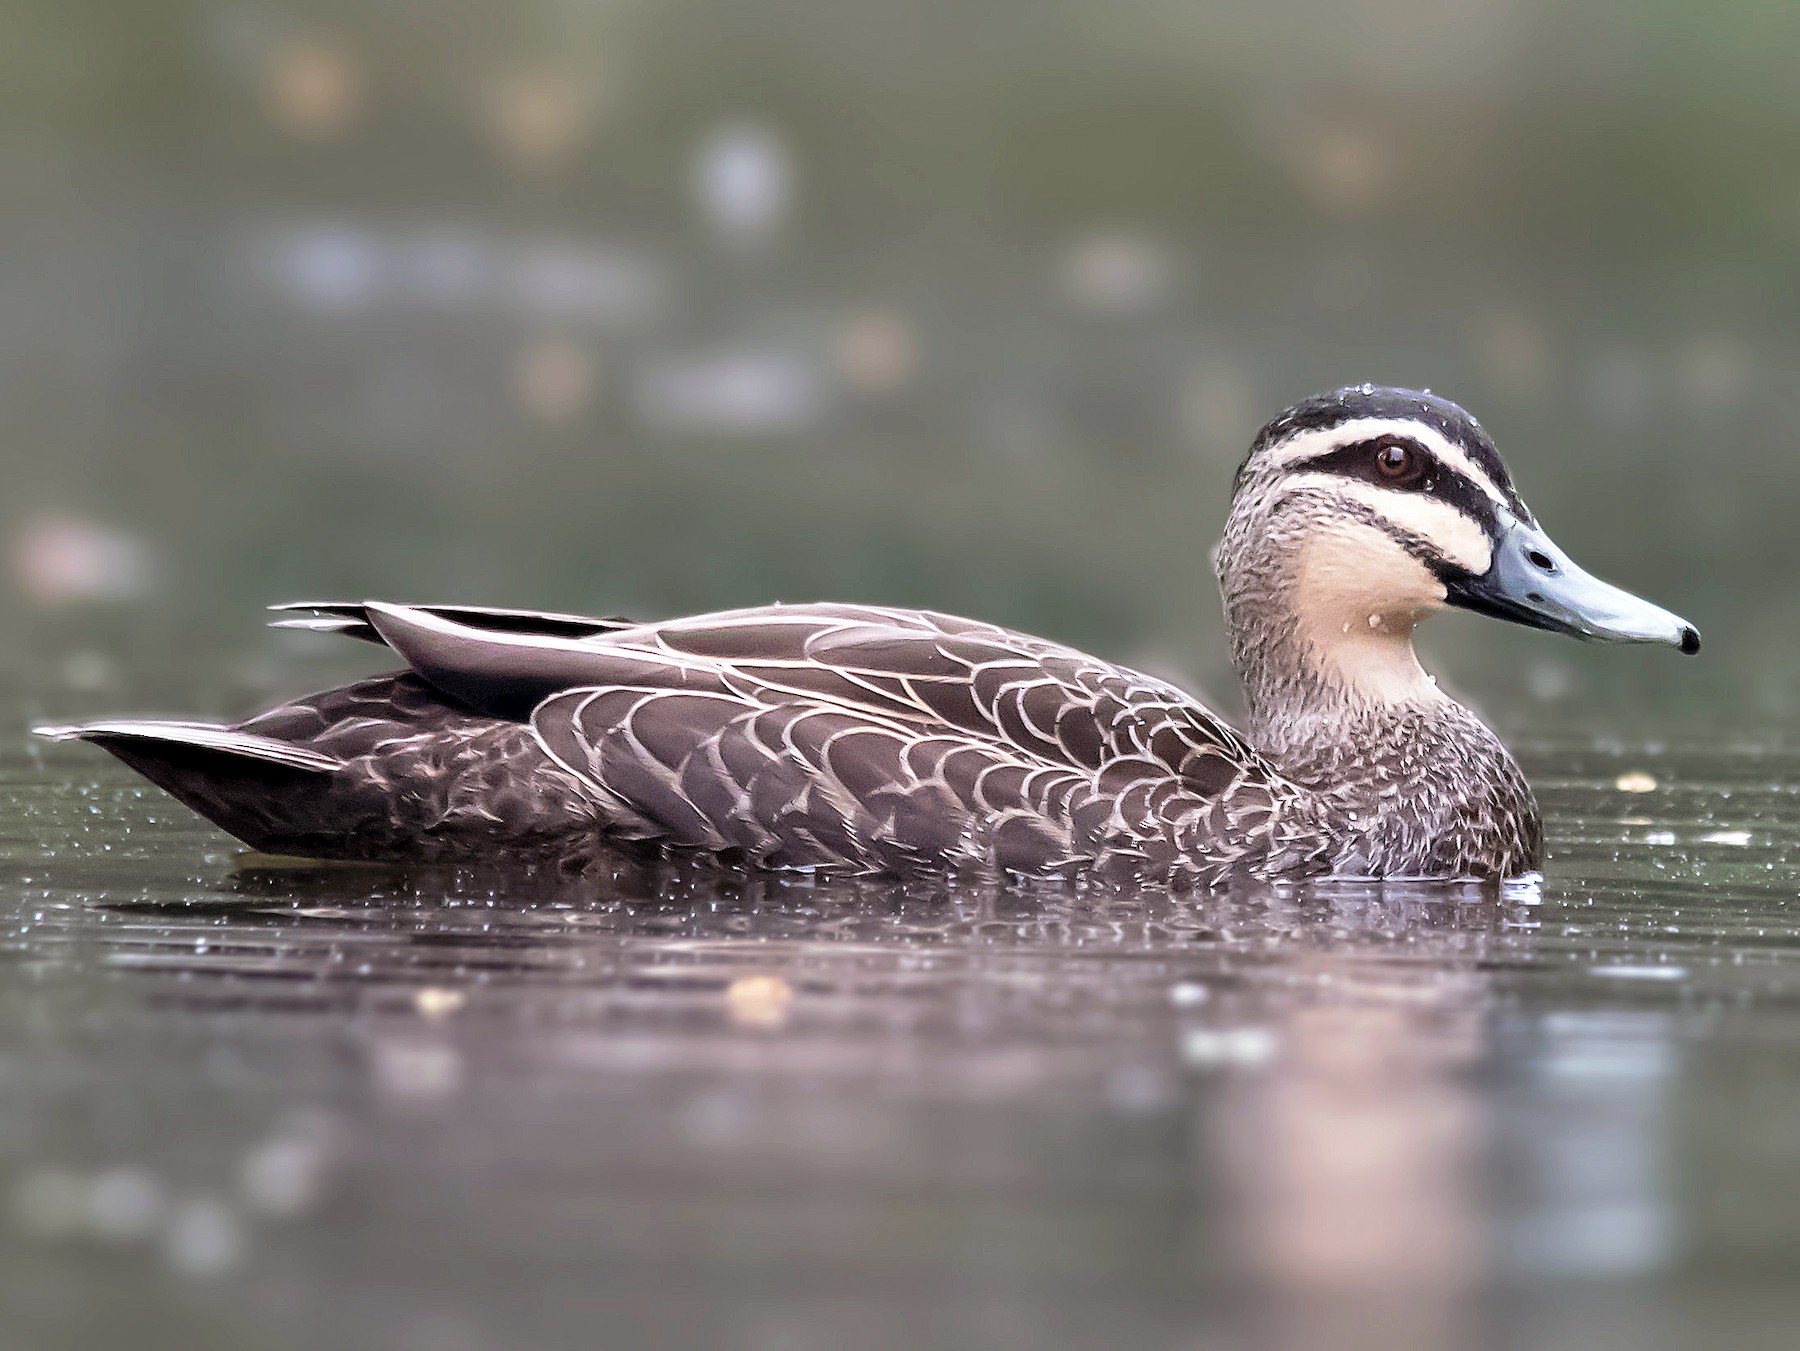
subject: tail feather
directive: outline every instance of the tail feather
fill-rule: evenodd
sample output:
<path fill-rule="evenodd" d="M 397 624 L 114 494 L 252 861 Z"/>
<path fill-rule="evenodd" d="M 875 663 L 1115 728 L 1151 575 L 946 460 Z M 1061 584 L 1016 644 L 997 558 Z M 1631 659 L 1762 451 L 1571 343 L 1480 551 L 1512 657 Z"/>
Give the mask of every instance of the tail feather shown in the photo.
<path fill-rule="evenodd" d="M 308 618 L 295 618 L 270 621 L 269 627 L 351 637 L 384 646 L 384 641 L 372 625 L 363 620 L 351 617 L 316 616 Z"/>
<path fill-rule="evenodd" d="M 147 751 L 159 746 L 174 752 L 177 748 L 241 758 L 299 770 L 329 773 L 342 768 L 344 762 L 335 756 L 297 745 L 211 723 L 147 719 L 112 719 L 79 724 L 38 726 L 33 733 L 54 741 L 84 740 L 119 753 L 119 747 L 135 743 Z"/>
<path fill-rule="evenodd" d="M 327 810 L 331 794 L 322 789 L 346 762 L 322 752 L 214 724 L 154 720 L 124 719 L 34 728 L 35 733 L 56 741 L 81 740 L 97 744 L 178 800 L 239 839 L 266 852 L 280 852 L 296 838 L 296 823 Z"/>
<path fill-rule="evenodd" d="M 635 621 L 615 616 L 599 617 L 499 607 L 462 605 L 417 605 L 404 607 L 483 631 L 568 638 L 587 638 L 635 626 Z M 386 641 L 370 619 L 369 608 L 377 602 L 293 602 L 268 607 L 272 612 L 303 617 L 272 620 L 270 626 L 346 636 L 381 645 Z"/>

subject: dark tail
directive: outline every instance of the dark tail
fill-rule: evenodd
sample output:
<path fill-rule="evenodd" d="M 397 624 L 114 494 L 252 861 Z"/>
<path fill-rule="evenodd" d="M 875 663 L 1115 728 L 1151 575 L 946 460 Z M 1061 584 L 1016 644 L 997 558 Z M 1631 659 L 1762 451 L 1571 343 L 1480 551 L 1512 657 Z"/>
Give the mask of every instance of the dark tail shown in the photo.
<path fill-rule="evenodd" d="M 192 722 L 122 719 L 33 729 L 37 734 L 56 741 L 81 740 L 95 743 L 195 811 L 254 848 L 279 853 L 295 839 L 295 823 L 315 814 L 325 784 L 345 763 L 319 751 L 214 724 Z"/>

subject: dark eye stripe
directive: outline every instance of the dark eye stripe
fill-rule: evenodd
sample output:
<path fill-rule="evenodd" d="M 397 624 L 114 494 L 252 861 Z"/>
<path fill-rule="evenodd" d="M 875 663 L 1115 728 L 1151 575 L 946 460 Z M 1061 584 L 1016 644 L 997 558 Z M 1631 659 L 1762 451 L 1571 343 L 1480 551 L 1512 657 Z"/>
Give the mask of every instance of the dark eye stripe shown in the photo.
<path fill-rule="evenodd" d="M 1492 497 L 1459 471 L 1445 466 L 1422 444 L 1407 439 L 1407 446 L 1425 461 L 1427 468 L 1415 485 L 1399 486 L 1382 477 L 1374 458 L 1380 448 L 1402 438 L 1386 435 L 1344 446 L 1287 466 L 1288 473 L 1322 472 L 1370 483 L 1394 492 L 1420 493 L 1447 503 L 1478 523 L 1492 536 L 1496 531 L 1498 523 L 1496 506 Z"/>
<path fill-rule="evenodd" d="M 1420 391 L 1365 385 L 1347 387 L 1301 401 L 1265 426 L 1258 435 L 1237 477 L 1239 486 L 1246 481 L 1251 464 L 1262 451 L 1296 434 L 1339 427 L 1356 420 L 1366 418 L 1411 420 L 1438 431 L 1451 444 L 1458 446 L 1490 479 L 1516 515 L 1529 517 L 1487 432 L 1465 410 L 1446 399 Z"/>

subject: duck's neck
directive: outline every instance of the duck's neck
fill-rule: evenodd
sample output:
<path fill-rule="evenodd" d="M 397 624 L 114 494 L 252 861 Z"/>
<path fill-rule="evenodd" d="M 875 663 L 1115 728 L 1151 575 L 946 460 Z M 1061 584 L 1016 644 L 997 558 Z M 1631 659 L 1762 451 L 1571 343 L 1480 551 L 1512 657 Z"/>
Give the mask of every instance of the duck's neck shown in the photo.
<path fill-rule="evenodd" d="M 1375 604 L 1357 588 L 1353 572 L 1318 566 L 1309 569 L 1304 557 L 1298 565 L 1274 564 L 1268 571 L 1239 568 L 1221 581 L 1235 667 L 1247 699 L 1252 739 L 1279 763 L 1296 751 L 1312 752 L 1338 744 L 1368 747 L 1371 733 L 1422 717 L 1441 714 L 1451 702 L 1421 665 L 1413 647 L 1413 631 L 1425 605 L 1418 602 Z"/>
<path fill-rule="evenodd" d="M 1538 866 L 1538 811 L 1528 785 L 1503 743 L 1471 712 L 1441 692 L 1419 663 L 1411 642 L 1416 613 L 1347 608 L 1322 601 L 1316 588 L 1305 606 L 1293 604 L 1294 587 L 1234 586 L 1224 585 L 1234 662 L 1248 701 L 1250 740 L 1300 792 L 1318 837 L 1331 841 L 1331 869 L 1343 875 L 1424 876 L 1514 875 Z"/>

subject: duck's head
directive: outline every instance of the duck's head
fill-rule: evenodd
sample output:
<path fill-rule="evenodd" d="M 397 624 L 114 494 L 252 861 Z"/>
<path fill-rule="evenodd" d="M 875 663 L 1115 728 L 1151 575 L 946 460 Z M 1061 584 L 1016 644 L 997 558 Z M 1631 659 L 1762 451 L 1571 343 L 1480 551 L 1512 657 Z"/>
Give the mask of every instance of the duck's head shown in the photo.
<path fill-rule="evenodd" d="M 1429 687 L 1412 656 L 1411 633 L 1418 620 L 1449 605 L 1588 640 L 1662 644 L 1693 654 L 1700 646 L 1698 629 L 1679 617 L 1583 571 L 1550 539 L 1520 497 L 1486 430 L 1458 405 L 1427 393 L 1362 384 L 1306 399 L 1263 427 L 1236 476 L 1230 519 L 1215 559 L 1238 654 L 1256 702 L 1255 669 L 1281 657 L 1307 662 L 1331 683 L 1378 698 L 1423 697 Z"/>

